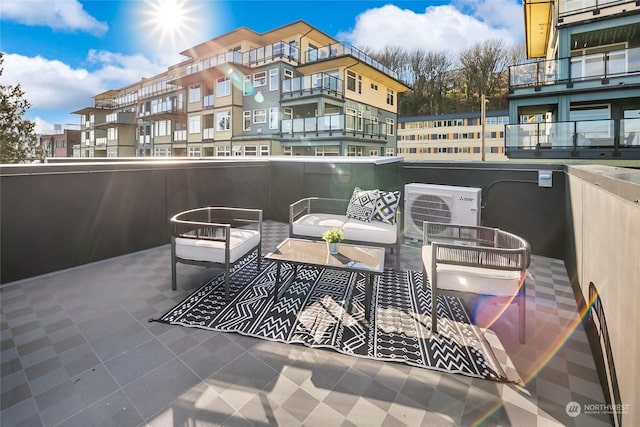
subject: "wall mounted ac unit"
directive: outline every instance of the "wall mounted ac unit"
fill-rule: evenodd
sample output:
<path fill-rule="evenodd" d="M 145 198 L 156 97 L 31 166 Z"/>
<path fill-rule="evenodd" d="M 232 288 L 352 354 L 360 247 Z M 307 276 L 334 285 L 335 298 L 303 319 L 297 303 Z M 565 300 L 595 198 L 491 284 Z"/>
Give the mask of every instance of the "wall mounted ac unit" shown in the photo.
<path fill-rule="evenodd" d="M 429 184 L 410 183 L 405 185 L 404 230 L 405 237 L 419 240 L 423 240 L 423 221 L 428 221 L 468 225 L 479 225 L 481 209 L 481 188 L 476 188 Z"/>

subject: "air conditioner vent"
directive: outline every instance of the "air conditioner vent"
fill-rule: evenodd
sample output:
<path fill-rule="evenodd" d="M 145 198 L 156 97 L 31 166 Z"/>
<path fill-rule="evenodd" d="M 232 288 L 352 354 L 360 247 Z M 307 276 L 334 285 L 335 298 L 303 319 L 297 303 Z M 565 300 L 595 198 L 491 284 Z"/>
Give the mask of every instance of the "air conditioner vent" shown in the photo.
<path fill-rule="evenodd" d="M 470 225 L 478 225 L 480 221 L 481 188 L 460 187 L 429 184 L 418 184 L 414 183 L 405 185 L 405 207 L 404 211 L 405 219 L 405 228 L 404 233 L 407 238 L 422 240 L 422 230 L 424 221 Z"/>

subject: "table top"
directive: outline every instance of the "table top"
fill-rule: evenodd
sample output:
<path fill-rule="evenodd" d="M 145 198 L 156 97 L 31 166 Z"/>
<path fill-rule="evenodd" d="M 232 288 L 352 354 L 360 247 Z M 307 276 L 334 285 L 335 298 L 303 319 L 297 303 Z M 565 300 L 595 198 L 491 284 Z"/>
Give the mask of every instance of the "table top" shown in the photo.
<path fill-rule="evenodd" d="M 378 274 L 384 272 L 384 260 L 385 252 L 384 248 L 348 244 L 340 243 L 339 253 L 335 255 L 329 254 L 326 242 L 301 239 L 288 238 L 279 244 L 275 251 L 265 255 L 266 259 L 296 263 L 322 266 L 353 271 L 359 271 Z"/>

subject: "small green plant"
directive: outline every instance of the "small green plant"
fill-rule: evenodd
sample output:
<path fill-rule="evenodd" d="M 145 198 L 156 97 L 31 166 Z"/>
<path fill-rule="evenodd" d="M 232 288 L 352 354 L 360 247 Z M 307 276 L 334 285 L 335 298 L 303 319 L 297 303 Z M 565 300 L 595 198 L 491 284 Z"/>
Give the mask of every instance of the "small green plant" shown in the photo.
<path fill-rule="evenodd" d="M 343 231 L 335 228 L 333 228 L 333 229 L 325 231 L 322 235 L 323 240 L 324 240 L 328 243 L 338 243 L 343 241 L 344 240 L 344 236 Z"/>

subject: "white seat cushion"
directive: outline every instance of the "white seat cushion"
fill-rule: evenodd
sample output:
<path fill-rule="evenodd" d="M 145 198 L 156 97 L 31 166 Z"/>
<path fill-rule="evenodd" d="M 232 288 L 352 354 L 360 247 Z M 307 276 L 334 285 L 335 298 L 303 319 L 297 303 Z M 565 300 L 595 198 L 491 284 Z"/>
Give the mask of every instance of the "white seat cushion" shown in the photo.
<path fill-rule="evenodd" d="M 302 236 L 307 236 L 321 238 L 323 233 L 331 228 L 342 229 L 347 219 L 345 215 L 318 213 L 313 213 L 302 216 L 292 224 L 292 229 L 294 234 Z"/>
<path fill-rule="evenodd" d="M 221 263 L 225 263 L 225 242 L 201 239 L 178 238 L 175 239 L 176 247 L 176 256 L 183 259 Z M 232 228 L 230 231 L 230 262 L 234 263 L 261 242 L 260 241 L 260 234 L 257 230 L 240 229 Z"/>
<path fill-rule="evenodd" d="M 397 232 L 396 225 L 374 220 L 370 222 L 366 222 L 354 219 L 349 219 L 345 224 L 343 228 L 344 235 L 346 240 L 362 241 L 383 244 L 394 244 L 397 240 Z"/>
<path fill-rule="evenodd" d="M 471 267 L 448 264 L 439 264 L 437 267 L 437 289 L 468 292 L 479 294 L 502 296 L 512 296 L 517 294 L 519 287 L 522 272 L 515 270 L 502 270 L 478 267 Z M 422 259 L 427 275 L 431 275 L 432 257 L 432 245 L 424 245 L 422 248 Z"/>

